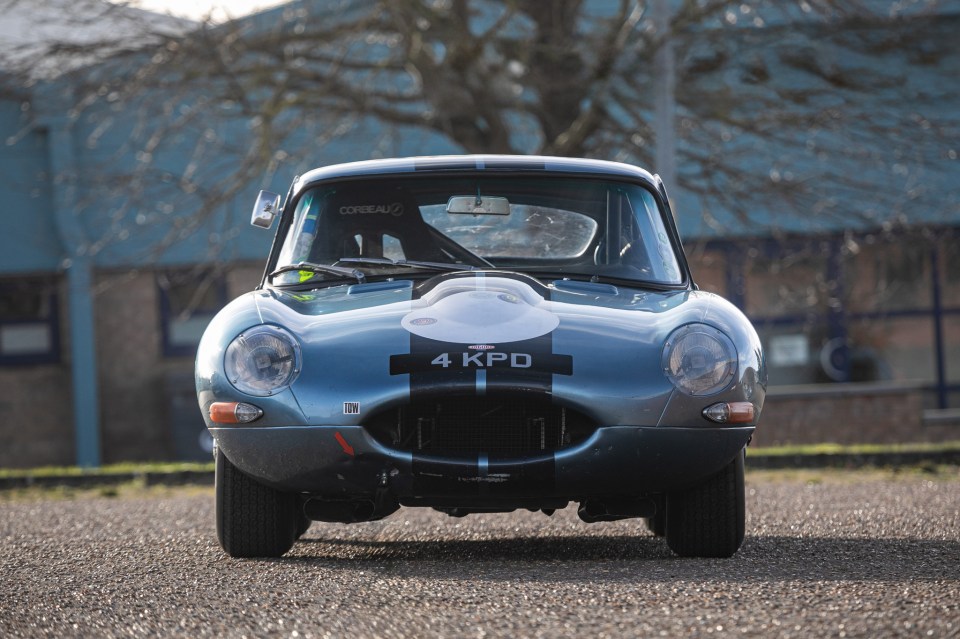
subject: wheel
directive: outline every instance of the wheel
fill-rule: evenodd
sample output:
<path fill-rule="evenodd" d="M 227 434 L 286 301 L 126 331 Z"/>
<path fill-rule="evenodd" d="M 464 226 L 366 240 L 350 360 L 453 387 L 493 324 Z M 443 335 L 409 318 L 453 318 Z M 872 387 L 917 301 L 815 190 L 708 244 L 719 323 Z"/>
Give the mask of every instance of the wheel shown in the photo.
<path fill-rule="evenodd" d="M 688 489 L 668 494 L 666 502 L 666 540 L 669 547 L 678 555 L 684 557 L 730 557 L 738 550 L 744 538 L 745 524 L 744 455 L 742 451 L 728 466 L 715 475 Z"/>
<path fill-rule="evenodd" d="M 280 557 L 290 549 L 295 540 L 297 528 L 295 495 L 279 491 L 258 482 L 236 468 L 218 448 L 216 455 L 215 474 L 216 520 L 217 537 L 223 549 L 232 557 Z"/>

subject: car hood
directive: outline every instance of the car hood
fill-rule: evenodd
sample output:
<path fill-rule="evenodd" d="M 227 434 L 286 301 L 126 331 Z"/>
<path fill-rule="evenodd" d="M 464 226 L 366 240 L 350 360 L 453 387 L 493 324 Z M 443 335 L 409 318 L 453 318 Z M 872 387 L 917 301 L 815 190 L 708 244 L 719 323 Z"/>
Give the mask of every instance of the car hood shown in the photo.
<path fill-rule="evenodd" d="M 301 342 L 304 367 L 290 389 L 308 424 L 349 424 L 376 412 L 439 395 L 457 394 L 467 396 L 515 392 L 541 393 L 596 419 L 601 424 L 657 424 L 673 391 L 661 368 L 663 344 L 672 330 L 690 322 L 709 322 L 722 330 L 735 330 L 737 322 L 729 317 L 731 306 L 715 295 L 688 290 L 661 292 L 561 279 L 545 285 L 523 275 L 495 272 L 445 274 L 419 284 L 405 280 L 338 286 L 301 293 L 268 288 L 234 302 L 232 333 L 237 334 L 253 323 L 277 324 L 290 330 Z"/>
<path fill-rule="evenodd" d="M 322 325 L 327 321 L 322 318 L 348 312 L 352 320 L 391 321 L 386 316 L 403 315 L 400 327 L 408 332 L 439 341 L 462 342 L 483 341 L 478 335 L 495 342 L 518 341 L 551 332 L 559 327 L 561 317 L 566 317 L 567 322 L 606 322 L 620 311 L 658 315 L 681 307 L 692 298 L 708 300 L 716 296 L 683 290 L 663 292 L 570 280 L 557 280 L 544 285 L 529 277 L 517 274 L 467 273 L 441 276 L 419 285 L 409 280 L 401 280 L 329 287 L 306 292 L 296 292 L 274 289 L 252 294 L 264 322 L 291 321 Z M 332 318 L 331 323 L 343 318 Z"/>

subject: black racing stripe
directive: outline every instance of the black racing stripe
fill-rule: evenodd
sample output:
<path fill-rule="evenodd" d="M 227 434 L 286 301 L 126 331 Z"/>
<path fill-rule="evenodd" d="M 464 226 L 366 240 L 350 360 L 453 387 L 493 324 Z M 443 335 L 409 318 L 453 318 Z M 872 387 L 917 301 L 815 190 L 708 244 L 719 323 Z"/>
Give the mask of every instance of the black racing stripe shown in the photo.
<path fill-rule="evenodd" d="M 432 397 L 447 395 L 473 395 L 476 391 L 476 368 L 462 365 L 464 352 L 468 352 L 465 345 L 458 345 L 422 337 L 410 333 L 410 353 L 390 356 L 390 375 L 409 374 L 410 384 L 410 402 L 414 403 Z M 447 354 L 452 363 L 446 367 L 432 363 L 443 354 Z"/>
<path fill-rule="evenodd" d="M 544 162 L 508 159 L 492 159 L 484 161 L 484 168 L 491 170 L 512 170 L 541 171 L 546 170 L 546 166 Z"/>
<path fill-rule="evenodd" d="M 476 391 L 476 373 L 481 370 L 485 372 L 485 394 L 527 392 L 552 393 L 553 375 L 573 375 L 573 356 L 553 353 L 552 332 L 532 339 L 496 345 L 491 351 L 470 350 L 471 345 L 443 342 L 410 334 L 410 353 L 391 355 L 389 365 L 391 375 L 410 375 L 410 402 L 441 395 L 456 394 L 473 395 Z M 502 354 L 503 359 L 489 360 L 495 354 Z M 528 363 L 529 367 L 513 366 Z M 447 366 L 441 365 L 438 361 L 446 362 Z"/>
<path fill-rule="evenodd" d="M 573 356 L 553 353 L 553 334 L 549 333 L 532 339 L 498 345 L 498 348 L 511 353 L 521 353 L 531 355 L 533 364 L 531 368 L 521 368 L 495 367 L 487 369 L 486 378 L 486 394 L 524 392 L 533 391 L 551 395 L 554 375 L 571 375 L 573 370 Z"/>
<path fill-rule="evenodd" d="M 478 169 L 476 161 L 466 159 L 460 160 L 442 159 L 422 158 L 414 161 L 414 171 L 460 170 L 474 170 Z"/>

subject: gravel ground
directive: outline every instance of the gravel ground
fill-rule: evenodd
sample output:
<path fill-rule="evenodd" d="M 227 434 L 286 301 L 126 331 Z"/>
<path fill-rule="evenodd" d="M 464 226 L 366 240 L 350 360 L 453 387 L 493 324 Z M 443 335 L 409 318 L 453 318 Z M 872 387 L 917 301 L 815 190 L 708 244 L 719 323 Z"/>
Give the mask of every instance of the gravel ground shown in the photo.
<path fill-rule="evenodd" d="M 315 523 L 287 557 L 277 560 L 231 560 L 222 553 L 214 538 L 211 490 L 193 490 L 68 500 L 35 499 L 0 502 L 0 637 L 161 635 L 166 636 L 406 637 L 602 637 L 724 635 L 795 637 L 960 637 L 960 474 L 933 477 L 843 473 L 801 477 L 748 473 L 748 535 L 742 550 L 731 560 L 678 560 L 637 521 L 586 525 L 577 520 L 573 506 L 550 517 L 529 512 L 452 518 L 432 511 L 404 509 L 382 522 L 348 526 Z"/>

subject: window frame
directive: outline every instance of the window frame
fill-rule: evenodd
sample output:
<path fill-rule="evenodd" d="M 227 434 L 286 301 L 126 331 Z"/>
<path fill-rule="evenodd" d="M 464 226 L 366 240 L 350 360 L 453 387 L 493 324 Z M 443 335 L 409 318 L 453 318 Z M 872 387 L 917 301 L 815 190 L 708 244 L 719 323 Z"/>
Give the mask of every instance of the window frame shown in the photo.
<path fill-rule="evenodd" d="M 172 323 L 179 313 L 175 313 L 169 292 L 169 286 L 164 286 L 161 279 L 186 278 L 190 281 L 206 281 L 209 277 L 213 280 L 210 284 L 216 297 L 216 302 L 208 306 L 199 306 L 191 311 L 191 317 L 196 313 L 209 314 L 211 318 L 227 304 L 227 288 L 226 279 L 223 272 L 212 268 L 169 268 L 158 271 L 154 278 L 158 296 L 162 355 L 166 358 L 195 357 L 199 342 L 192 344 L 175 343 L 172 338 Z"/>
<path fill-rule="evenodd" d="M 32 281 L 40 288 L 47 288 L 46 294 L 48 311 L 46 318 L 0 318 L 0 331 L 9 326 L 21 326 L 43 324 L 47 326 L 50 338 L 48 350 L 14 354 L 7 354 L 0 350 L 0 367 L 58 364 L 62 361 L 60 326 L 59 281 L 56 276 L 42 275 L 0 279 L 0 296 L 21 294 L 20 289 Z"/>
<path fill-rule="evenodd" d="M 747 313 L 760 334 L 768 327 L 796 327 L 803 332 L 806 327 L 820 322 L 829 327 L 829 337 L 845 344 L 850 330 L 858 321 L 915 319 L 928 322 L 933 329 L 931 346 L 935 369 L 932 379 L 923 382 L 923 388 L 935 395 L 934 405 L 940 408 L 951 407 L 951 397 L 960 396 L 960 382 L 950 379 L 947 369 L 947 351 L 945 322 L 960 317 L 960 308 L 955 297 L 948 297 L 946 292 L 951 283 L 949 272 L 957 263 L 947 261 L 946 249 L 960 241 L 960 226 L 919 226 L 914 228 L 898 229 L 889 234 L 878 230 L 869 230 L 808 236 L 716 238 L 691 241 L 700 243 L 702 251 L 713 251 L 724 256 L 726 298 L 746 313 L 748 306 L 745 265 L 745 256 L 751 249 L 762 254 L 782 252 L 784 248 L 809 247 L 817 243 L 828 253 L 826 277 L 840 284 L 833 293 L 839 303 L 824 310 L 778 315 Z M 879 241 L 895 243 L 910 242 L 924 244 L 923 257 L 929 271 L 924 285 L 930 289 L 930 304 L 854 311 L 845 295 L 852 274 L 846 266 L 848 242 L 863 243 L 880 234 Z M 850 358 L 843 353 L 845 378 L 835 382 L 850 382 Z M 815 384 L 828 384 L 832 382 L 809 382 Z M 956 260 L 956 253 L 950 259 Z"/>

